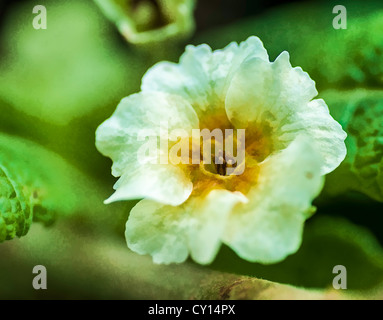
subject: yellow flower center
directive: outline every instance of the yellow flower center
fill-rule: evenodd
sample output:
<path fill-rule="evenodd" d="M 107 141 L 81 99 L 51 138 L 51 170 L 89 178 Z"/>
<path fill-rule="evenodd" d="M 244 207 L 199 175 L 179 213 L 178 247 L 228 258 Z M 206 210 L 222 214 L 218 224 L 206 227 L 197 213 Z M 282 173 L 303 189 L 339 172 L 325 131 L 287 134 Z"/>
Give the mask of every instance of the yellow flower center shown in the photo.
<path fill-rule="evenodd" d="M 239 191 L 246 194 L 251 186 L 257 182 L 259 173 L 259 163 L 272 153 L 273 149 L 272 136 L 272 128 L 266 124 L 251 124 L 245 130 L 245 144 L 243 147 L 237 140 L 237 131 L 224 113 L 217 116 L 210 115 L 204 116 L 200 123 L 200 128 L 206 128 L 213 133 L 215 128 L 225 133 L 225 129 L 233 129 L 234 135 L 228 137 L 224 135 L 223 143 L 214 137 L 211 142 L 211 162 L 207 163 L 203 161 L 204 143 L 202 138 L 199 150 L 201 151 L 200 156 L 201 161 L 199 165 L 194 164 L 186 165 L 187 170 L 193 183 L 193 195 L 200 195 L 207 194 L 213 189 L 223 189 L 231 191 Z M 243 165 L 244 167 L 241 174 L 228 174 L 228 169 L 234 169 Z M 233 139 L 233 150 L 228 150 L 225 149 L 227 137 Z M 235 159 L 239 159 L 240 148 L 244 147 L 244 157 L 241 163 L 236 163 Z"/>

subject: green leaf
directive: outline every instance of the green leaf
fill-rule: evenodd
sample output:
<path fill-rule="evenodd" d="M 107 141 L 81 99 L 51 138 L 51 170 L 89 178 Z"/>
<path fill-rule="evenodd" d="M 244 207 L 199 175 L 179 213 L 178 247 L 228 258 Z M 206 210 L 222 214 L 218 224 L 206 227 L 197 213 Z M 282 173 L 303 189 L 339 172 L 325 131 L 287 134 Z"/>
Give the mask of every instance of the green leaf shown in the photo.
<path fill-rule="evenodd" d="M 33 18 L 32 9 L 34 5 L 28 2 L 14 5 L 4 19 L 0 41 L 2 52 L 0 63 L 0 97 L 3 101 L 26 114 L 41 119 L 52 124 L 65 125 L 74 120 L 87 115 L 96 116 L 111 104 L 110 113 L 119 100 L 139 84 L 141 62 L 122 46 L 113 28 L 98 10 L 96 5 L 89 1 L 53 1 L 43 0 L 38 3 L 47 7 L 47 30 L 35 30 L 32 25 Z"/>
<path fill-rule="evenodd" d="M 32 222 L 32 215 L 30 211 L 30 207 L 19 185 L 8 176 L 5 168 L 0 163 L 0 242 L 11 239 L 17 236 L 20 237 L 27 233 Z"/>
<path fill-rule="evenodd" d="M 348 152 L 346 158 L 339 168 L 327 176 L 323 196 L 329 196 L 333 197 L 339 195 L 352 191 L 360 192 L 378 201 L 383 201 L 383 91 L 376 91 L 360 89 L 349 91 L 339 91 L 331 90 L 323 92 L 321 95 L 329 105 L 333 116 L 343 127 L 348 134 L 346 141 L 347 151 Z"/>
<path fill-rule="evenodd" d="M 90 190 L 89 186 L 84 189 L 83 178 L 80 173 L 55 154 L 28 140 L 6 135 L 0 133 L 0 242 L 25 235 L 31 226 L 32 220 L 42 222 L 47 225 L 51 224 L 56 218 L 58 214 L 65 215 L 81 210 L 84 199 L 88 199 L 85 190 Z"/>
<path fill-rule="evenodd" d="M 26 137 L 58 153 L 88 173 L 100 176 L 109 176 L 108 171 L 100 170 L 110 163 L 96 151 L 94 144 L 94 132 L 98 125 L 112 114 L 121 98 L 138 90 L 142 75 L 153 62 L 145 60 L 140 53 L 124 43 L 115 29 L 103 15 L 92 1 L 79 1 L 75 0 L 61 1 L 42 0 L 38 3 L 47 7 L 47 30 L 35 30 L 32 25 L 32 21 L 35 16 L 32 12 L 33 4 L 26 2 L 12 4 L 1 22 L 0 45 L 1 50 L 0 61 L 0 125 L 1 131 Z"/>
<path fill-rule="evenodd" d="M 214 48 L 220 48 L 232 41 L 242 41 L 251 35 L 259 36 L 269 53 L 271 59 L 275 59 L 284 50 L 289 52 L 293 66 L 300 66 L 316 81 L 318 90 L 332 88 L 351 88 L 360 86 L 379 87 L 383 86 L 383 39 L 379 30 L 383 30 L 383 6 L 381 0 L 372 0 L 364 2 L 353 0 L 348 1 L 343 4 L 347 10 L 347 30 L 334 29 L 332 24 L 336 14 L 332 13 L 334 6 L 339 3 L 329 0 L 304 2 L 277 7 L 259 15 L 231 25 L 217 28 L 201 34 L 195 39 L 193 43 L 208 43 Z"/>

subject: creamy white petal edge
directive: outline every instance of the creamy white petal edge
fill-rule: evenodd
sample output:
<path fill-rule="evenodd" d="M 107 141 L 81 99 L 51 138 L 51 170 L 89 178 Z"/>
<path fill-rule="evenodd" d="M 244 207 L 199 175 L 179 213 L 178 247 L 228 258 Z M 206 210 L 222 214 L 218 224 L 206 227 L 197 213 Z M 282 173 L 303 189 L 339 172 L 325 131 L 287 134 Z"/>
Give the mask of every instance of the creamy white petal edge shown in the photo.
<path fill-rule="evenodd" d="M 191 45 L 187 46 L 185 53 L 181 56 L 179 64 L 168 62 L 160 62 L 153 66 L 143 77 L 141 89 L 144 92 L 159 91 L 177 94 L 182 96 L 190 102 L 199 114 L 207 109 L 223 107 L 224 97 L 232 76 L 233 76 L 243 61 L 247 59 L 256 57 L 267 61 L 269 60 L 267 52 L 259 38 L 253 36 L 238 45 L 235 41 L 221 50 L 217 50 L 213 51 L 208 45 L 204 44 L 195 47 Z"/>
<path fill-rule="evenodd" d="M 114 186 L 116 192 L 105 202 L 142 198 L 146 198 L 172 205 L 179 205 L 187 199 L 192 191 L 192 184 L 190 180 L 180 168 L 170 164 L 166 165 L 150 164 L 150 157 L 145 162 L 138 158 L 140 149 L 146 142 L 140 135 L 154 136 L 159 137 L 162 129 L 160 123 L 168 123 L 168 131 L 181 128 L 187 131 L 191 136 L 191 130 L 199 127 L 199 120 L 194 110 L 188 102 L 180 96 L 157 92 L 135 94 L 123 99 L 112 116 L 98 127 L 96 134 L 96 146 L 99 151 L 113 160 L 112 174 L 121 177 Z"/>
<path fill-rule="evenodd" d="M 261 164 L 258 183 L 248 194 L 249 203 L 236 206 L 227 219 L 227 223 L 223 237 L 223 242 L 229 246 L 241 257 L 249 261 L 257 261 L 265 264 L 278 262 L 282 260 L 288 255 L 296 252 L 301 243 L 303 226 L 305 221 L 311 214 L 313 209 L 311 202 L 319 193 L 323 186 L 323 177 L 320 172 L 321 165 L 323 160 L 311 143 L 310 139 L 300 136 L 290 144 L 288 148 L 270 157 Z"/>
<path fill-rule="evenodd" d="M 175 207 L 148 200 L 141 200 L 131 211 L 130 216 L 126 224 L 126 238 L 129 248 L 140 254 L 150 254 L 155 262 L 164 264 L 184 262 L 189 255 L 197 262 L 201 264 L 208 264 L 214 259 L 221 245 L 221 240 L 226 224 L 227 217 L 237 203 L 248 201 L 240 192 L 230 192 L 226 190 L 213 190 L 203 199 L 191 197 L 183 205 Z"/>
<path fill-rule="evenodd" d="M 312 139 L 323 159 L 321 170 L 322 174 L 326 174 L 337 168 L 346 156 L 346 147 L 344 142 L 346 135 L 340 124 L 333 119 L 326 104 L 322 99 L 310 100 L 317 95 L 314 81 L 299 67 L 291 68 L 288 52 L 283 52 L 273 63 L 258 58 L 254 58 L 244 61 L 232 79 L 227 92 L 225 106 L 230 121 L 238 128 L 245 128 L 262 125 L 266 123 L 272 127 L 272 142 L 275 150 L 280 150 L 288 146 L 299 134 L 303 134 Z"/>

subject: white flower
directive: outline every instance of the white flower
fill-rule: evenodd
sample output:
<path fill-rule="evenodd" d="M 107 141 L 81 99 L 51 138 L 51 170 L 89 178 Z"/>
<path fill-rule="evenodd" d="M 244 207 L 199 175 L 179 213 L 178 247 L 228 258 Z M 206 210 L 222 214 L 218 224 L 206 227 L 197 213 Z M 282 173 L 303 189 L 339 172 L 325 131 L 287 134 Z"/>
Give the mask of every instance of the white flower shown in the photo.
<path fill-rule="evenodd" d="M 143 198 L 132 210 L 126 226 L 126 237 L 129 248 L 141 254 L 150 254 L 157 263 L 183 262 L 190 255 L 197 263 L 206 264 L 212 262 L 222 243 L 229 246 L 241 257 L 247 260 L 268 263 L 278 262 L 296 251 L 300 246 L 304 222 L 314 211 L 311 203 L 321 190 L 323 183 L 323 176 L 336 168 L 346 156 L 345 140 L 346 134 L 341 127 L 330 115 L 326 104 L 322 99 L 312 100 L 317 94 L 314 81 L 299 67 L 294 68 L 290 65 L 288 52 L 283 52 L 274 62 L 270 62 L 266 51 L 258 38 L 252 37 L 240 44 L 232 43 L 222 50 L 212 51 L 208 45 L 188 46 L 179 63 L 161 62 L 152 67 L 144 76 L 140 93 L 132 95 L 122 100 L 114 114 L 99 127 L 96 134 L 96 145 L 101 152 L 113 160 L 112 172 L 114 176 L 121 176 L 115 186 L 116 191 L 109 201 Z M 246 165 L 242 175 L 221 175 L 203 165 L 167 164 L 144 163 L 137 161 L 137 153 L 144 142 L 138 139 L 138 132 L 142 129 L 150 129 L 155 134 L 160 135 L 162 121 L 169 121 L 169 130 L 181 128 L 189 132 L 195 128 L 246 129 Z"/>

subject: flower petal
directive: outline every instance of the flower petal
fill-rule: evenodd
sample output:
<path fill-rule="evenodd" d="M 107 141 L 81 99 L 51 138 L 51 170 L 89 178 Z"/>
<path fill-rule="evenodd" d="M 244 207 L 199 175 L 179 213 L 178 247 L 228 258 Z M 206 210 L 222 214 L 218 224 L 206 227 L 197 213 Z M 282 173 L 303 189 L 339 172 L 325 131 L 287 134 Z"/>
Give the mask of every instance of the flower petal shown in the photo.
<path fill-rule="evenodd" d="M 272 63 L 257 58 L 248 60 L 243 63 L 233 78 L 227 93 L 225 105 L 229 120 L 238 128 L 247 128 L 251 126 L 258 126 L 266 123 L 273 129 L 272 142 L 275 150 L 280 150 L 287 147 L 299 134 L 303 133 L 312 138 L 323 158 L 322 174 L 328 173 L 336 168 L 344 158 L 346 154 L 345 140 L 346 135 L 339 123 L 334 120 L 329 113 L 328 107 L 323 100 L 310 100 L 317 95 L 314 81 L 300 68 L 291 68 L 288 53 L 284 52 Z"/>
<path fill-rule="evenodd" d="M 140 135 L 144 133 L 157 139 L 163 132 L 162 126 L 165 122 L 169 131 L 182 128 L 191 135 L 191 130 L 198 127 L 198 117 L 190 104 L 181 97 L 165 93 L 151 92 L 149 93 L 141 93 L 132 95 L 122 100 L 114 114 L 97 129 L 96 136 L 96 145 L 99 151 L 113 160 L 112 172 L 114 176 L 122 176 L 115 186 L 116 192 L 107 202 L 147 197 L 168 204 L 177 205 L 185 201 L 192 191 L 192 184 L 183 171 L 170 164 L 151 164 L 151 157 L 142 160 L 140 150 L 146 142 Z M 159 155 L 159 147 L 155 139 L 157 149 L 155 155 Z"/>
<path fill-rule="evenodd" d="M 201 264 L 208 264 L 214 259 L 220 247 L 222 234 L 226 223 L 226 218 L 234 206 L 238 203 L 247 201 L 241 193 L 234 193 L 224 190 L 212 190 L 204 199 L 198 198 L 191 198 L 181 206 L 176 207 L 168 206 L 150 200 L 142 200 L 133 208 L 126 226 L 126 238 L 129 248 L 140 254 L 149 254 L 153 256 L 154 262 L 168 264 L 174 262 L 179 263 L 185 261 L 189 254 L 197 262 Z"/>
<path fill-rule="evenodd" d="M 323 99 L 316 99 L 309 102 L 305 111 L 301 110 L 294 115 L 294 120 L 280 128 L 279 140 L 285 144 L 289 142 L 298 134 L 304 134 L 312 139 L 312 140 L 316 145 L 316 149 L 321 155 L 324 162 L 321 169 L 322 174 L 326 174 L 332 171 L 338 167 L 340 163 L 344 160 L 347 153 L 345 142 L 347 135 L 338 122 L 333 119 L 329 112 L 328 106 Z"/>
<path fill-rule="evenodd" d="M 291 114 L 305 108 L 307 103 L 318 94 L 315 88 L 315 83 L 300 67 L 292 68 L 289 61 L 289 56 L 287 52 L 283 52 L 273 63 L 262 59 L 256 58 L 249 59 L 243 62 L 231 81 L 226 98 L 226 110 L 229 117 L 232 122 L 239 127 L 247 127 L 248 123 L 271 114 L 274 118 L 274 122 L 278 123 L 283 120 Z"/>
<path fill-rule="evenodd" d="M 199 127 L 199 121 L 195 112 L 189 103 L 179 96 L 156 92 L 134 94 L 125 98 L 121 101 L 113 115 L 99 126 L 96 132 L 96 148 L 104 155 L 110 157 L 113 161 L 112 172 L 114 176 L 120 176 L 129 168 L 136 165 L 137 161 L 137 153 L 145 142 L 139 137 L 143 133 L 147 132 L 149 136 L 155 136 L 159 137 L 162 132 L 162 123 L 167 123 L 169 131 L 181 128 L 187 131 L 191 136 L 191 130 Z"/>
<path fill-rule="evenodd" d="M 268 61 L 268 55 L 261 41 L 256 37 L 251 37 L 239 44 L 234 42 L 221 50 L 212 51 L 208 45 L 204 44 L 197 46 L 188 45 L 185 52 L 181 57 L 179 64 L 168 62 L 160 62 L 155 65 L 144 75 L 141 87 L 142 91 L 159 91 L 180 94 L 189 101 L 198 112 L 203 112 L 205 110 L 224 106 L 218 102 L 224 102 L 225 93 L 231 78 L 244 60 L 251 58 L 257 57 Z"/>
<path fill-rule="evenodd" d="M 179 205 L 186 201 L 190 195 L 193 189 L 193 184 L 181 168 L 173 165 L 153 164 L 146 164 L 126 171 L 117 182 L 114 186 L 116 192 L 104 202 L 107 204 L 117 201 L 126 200 L 130 200 L 144 198 L 175 206 Z"/>
<path fill-rule="evenodd" d="M 280 261 L 290 254 L 294 253 L 300 246 L 304 222 L 312 209 L 311 202 L 319 193 L 323 185 L 323 178 L 320 171 L 322 163 L 321 157 L 307 139 L 300 136 L 284 150 L 270 157 L 261 164 L 258 183 L 256 187 L 248 193 L 249 203 L 236 207 L 229 217 L 223 240 L 241 257 L 249 261 L 265 263 L 274 263 Z"/>

